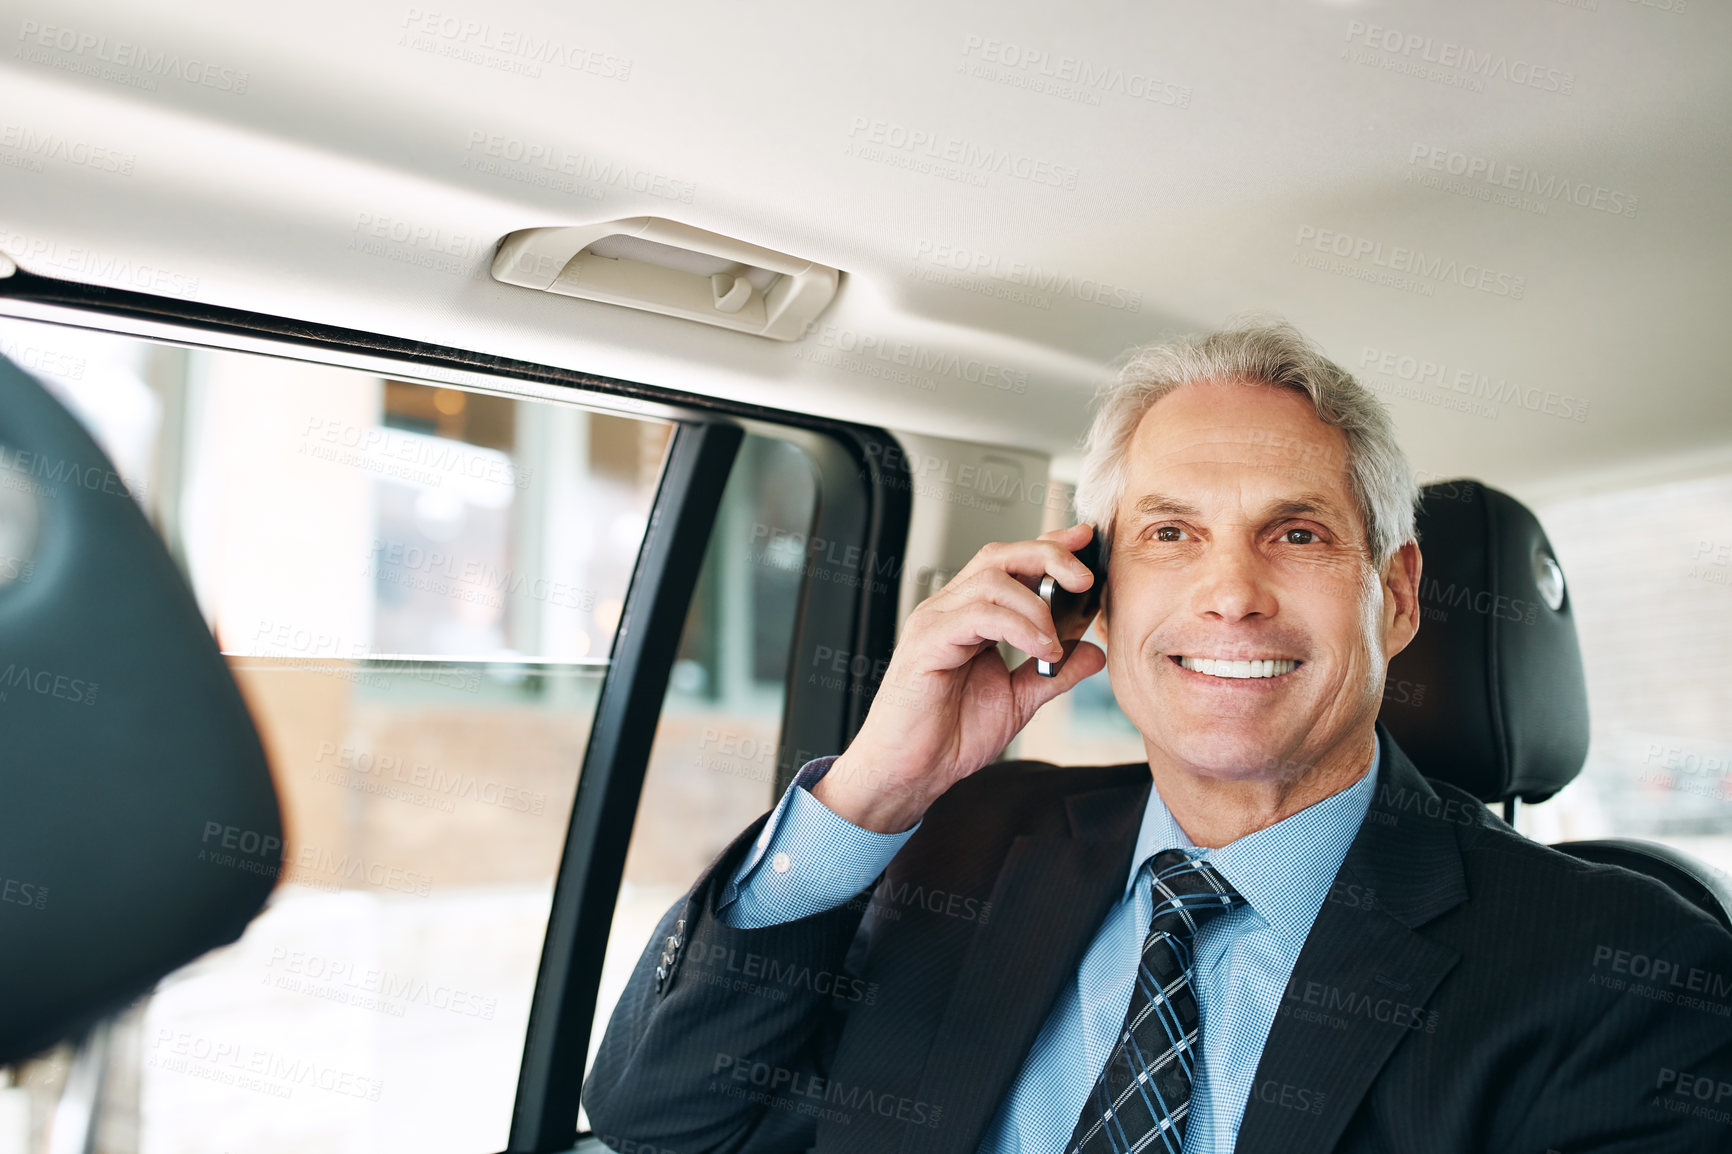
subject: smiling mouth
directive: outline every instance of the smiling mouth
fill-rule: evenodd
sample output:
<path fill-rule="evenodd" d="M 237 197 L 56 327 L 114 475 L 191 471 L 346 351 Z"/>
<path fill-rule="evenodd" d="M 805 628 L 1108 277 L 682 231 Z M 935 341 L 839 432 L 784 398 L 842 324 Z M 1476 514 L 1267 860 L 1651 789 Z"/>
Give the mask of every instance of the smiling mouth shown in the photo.
<path fill-rule="evenodd" d="M 1273 658 L 1251 659 L 1230 659 L 1171 655 L 1169 659 L 1189 671 L 1219 678 L 1238 679 L 1265 679 L 1281 677 L 1294 671 L 1303 663 L 1295 659 Z"/>

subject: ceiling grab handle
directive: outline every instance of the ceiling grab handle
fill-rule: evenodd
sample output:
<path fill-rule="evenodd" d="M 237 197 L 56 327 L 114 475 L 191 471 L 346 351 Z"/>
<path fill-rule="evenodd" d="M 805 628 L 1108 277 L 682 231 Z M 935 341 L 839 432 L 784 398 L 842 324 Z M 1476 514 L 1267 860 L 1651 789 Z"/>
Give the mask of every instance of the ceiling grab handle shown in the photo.
<path fill-rule="evenodd" d="M 679 317 L 783 341 L 798 340 L 834 297 L 841 277 L 837 269 L 673 221 L 652 217 L 636 217 L 590 224 L 517 230 L 503 238 L 492 265 L 492 276 L 502 283 Z"/>

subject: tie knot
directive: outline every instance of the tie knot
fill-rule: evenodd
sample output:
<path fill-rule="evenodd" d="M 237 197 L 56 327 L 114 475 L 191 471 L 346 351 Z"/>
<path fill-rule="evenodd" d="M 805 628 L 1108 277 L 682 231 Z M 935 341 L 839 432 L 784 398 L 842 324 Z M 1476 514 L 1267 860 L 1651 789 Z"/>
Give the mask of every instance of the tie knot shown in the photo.
<path fill-rule="evenodd" d="M 1154 906 L 1150 930 L 1160 929 L 1179 934 L 1189 941 L 1204 923 L 1244 902 L 1243 898 L 1210 863 L 1181 849 L 1174 848 L 1162 851 L 1151 858 Z"/>

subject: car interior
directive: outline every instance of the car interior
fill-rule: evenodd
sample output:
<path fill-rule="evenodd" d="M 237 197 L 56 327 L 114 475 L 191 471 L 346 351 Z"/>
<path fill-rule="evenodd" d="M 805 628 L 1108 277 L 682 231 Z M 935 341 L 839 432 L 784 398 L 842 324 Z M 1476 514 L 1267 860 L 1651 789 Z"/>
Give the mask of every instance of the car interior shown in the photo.
<path fill-rule="evenodd" d="M 1529 0 L 1527 4 L 977 5 L 832 11 L 758 1 L 721 7 L 305 5 L 282 11 L 91 2 L 15 9 L 0 75 L 0 734 L 0 942 L 13 997 L 0 1012 L 0 1154 L 331 1151 L 484 1154 L 620 1148 L 591 1130 L 578 1096 L 611 1011 L 661 914 L 810 759 L 841 752 L 863 722 L 907 616 L 984 546 L 1069 526 L 1092 399 L 1126 349 L 1253 314 L 1289 319 L 1387 405 L 1420 482 L 1421 631 L 1390 664 L 1379 721 L 1424 774 L 1462 788 L 1537 843 L 1654 878 L 1732 930 L 1732 402 L 1716 331 L 1732 295 L 1732 86 L 1721 10 L 1680 0 Z M 1146 759 L 1103 671 L 1044 707 L 1001 755 L 1083 767 Z"/>

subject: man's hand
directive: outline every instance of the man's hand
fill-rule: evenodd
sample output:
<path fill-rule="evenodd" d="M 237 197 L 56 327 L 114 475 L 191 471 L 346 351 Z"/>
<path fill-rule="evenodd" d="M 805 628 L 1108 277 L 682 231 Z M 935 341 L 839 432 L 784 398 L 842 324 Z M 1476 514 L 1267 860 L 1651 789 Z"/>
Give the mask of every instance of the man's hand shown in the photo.
<path fill-rule="evenodd" d="M 1048 609 L 1035 590 L 1042 576 L 1050 572 L 1067 591 L 1082 592 L 1092 585 L 1093 575 L 1073 554 L 1093 536 L 1092 526 L 1082 524 L 1021 542 L 987 544 L 950 582 L 912 611 L 861 731 L 812 792 L 839 817 L 881 833 L 901 832 L 915 824 L 939 795 L 998 756 L 1042 704 L 1105 667 L 1105 654 L 1098 646 L 1080 641 L 1054 678 L 1039 677 L 1032 659 L 1011 672 L 995 646 L 1001 640 L 1036 657 L 1056 662 L 1064 653 Z"/>

